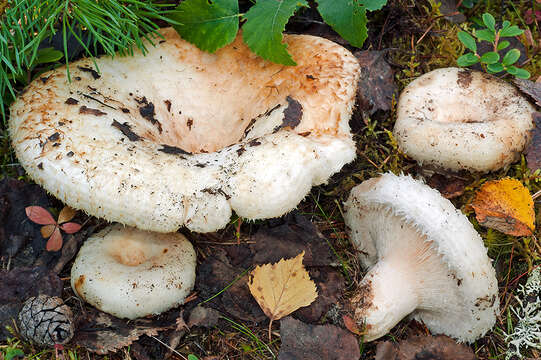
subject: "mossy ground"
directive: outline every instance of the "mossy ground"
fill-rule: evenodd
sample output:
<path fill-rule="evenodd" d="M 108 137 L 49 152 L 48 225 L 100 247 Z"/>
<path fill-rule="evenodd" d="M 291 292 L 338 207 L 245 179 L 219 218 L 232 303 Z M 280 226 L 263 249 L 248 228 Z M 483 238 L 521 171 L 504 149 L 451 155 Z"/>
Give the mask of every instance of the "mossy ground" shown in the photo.
<path fill-rule="evenodd" d="M 525 48 L 527 59 L 523 67 L 531 73 L 534 81 L 541 73 L 541 31 L 537 23 L 526 24 L 525 15 L 527 10 L 534 7 L 535 0 L 519 1 L 480 0 L 470 9 L 463 9 L 467 19 L 466 23 L 454 24 L 443 17 L 435 1 L 392 0 L 383 10 L 369 15 L 369 37 L 364 48 L 371 50 L 387 50 L 387 59 L 395 71 L 395 82 L 400 90 L 419 75 L 440 67 L 456 66 L 456 60 L 465 50 L 455 34 L 462 29 L 470 29 L 476 19 L 486 12 L 492 13 L 497 21 L 508 20 L 524 29 L 530 29 L 531 40 L 524 34 L 520 39 Z M 415 163 L 400 153 L 392 136 L 396 104 L 396 100 L 390 112 L 379 111 L 370 116 L 356 111 L 351 123 L 357 144 L 357 159 L 337 174 L 324 186 L 315 187 L 299 206 L 299 210 L 311 219 L 328 238 L 333 249 L 339 256 L 348 286 L 343 298 L 350 296 L 363 274 L 346 234 L 342 216 L 342 205 L 352 187 L 366 179 L 387 171 L 416 174 L 419 169 Z M 515 321 L 509 309 L 516 301 L 513 296 L 518 284 L 524 282 L 527 272 L 541 263 L 541 248 L 538 229 L 532 237 L 517 238 L 478 226 L 468 206 L 480 185 L 489 180 L 510 176 L 519 180 L 533 193 L 541 190 L 541 172 L 529 170 L 523 158 L 506 169 L 488 174 L 465 174 L 466 188 L 464 194 L 451 201 L 466 213 L 484 240 L 497 271 L 500 288 L 501 311 L 493 331 L 471 345 L 479 359 L 504 359 L 506 348 L 503 333 L 511 331 Z M 227 327 L 208 330 L 194 329 L 181 340 L 177 350 L 183 357 L 193 353 L 200 358 L 217 354 L 219 359 L 274 359 L 279 351 L 278 325 L 274 325 L 274 343 L 266 343 L 267 324 L 238 323 L 230 319 Z M 24 178 L 24 174 L 17 165 L 4 126 L 0 135 L 0 177 L 11 176 Z M 253 223 L 243 223 L 237 233 L 237 221 L 232 221 L 229 227 L 216 235 L 228 244 L 246 240 L 253 229 Z M 0 345 L 0 349 L 21 348 L 29 359 L 52 359 L 56 356 L 54 350 L 40 351 L 23 342 L 15 339 L 8 344 Z M 404 320 L 384 340 L 397 341 L 412 333 L 429 333 L 422 325 Z M 91 359 L 100 358 L 82 349 L 68 347 L 63 353 L 64 359 Z M 374 359 L 375 343 L 361 344 L 361 359 Z M 105 359 L 131 359 L 130 352 L 127 348 Z M 541 358 L 541 351 L 532 350 L 523 355 L 532 358 Z M 150 337 L 145 343 L 157 347 L 163 346 Z M 535 204 L 536 214 L 541 214 L 541 205 Z M 173 358 L 182 359 L 181 355 L 173 354 Z"/>

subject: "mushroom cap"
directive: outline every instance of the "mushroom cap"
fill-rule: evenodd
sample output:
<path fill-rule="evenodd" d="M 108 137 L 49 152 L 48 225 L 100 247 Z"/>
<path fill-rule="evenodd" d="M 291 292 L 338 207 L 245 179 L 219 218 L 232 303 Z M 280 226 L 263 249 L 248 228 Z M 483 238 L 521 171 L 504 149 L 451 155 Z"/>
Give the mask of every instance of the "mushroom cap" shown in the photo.
<path fill-rule="evenodd" d="M 379 284 L 375 287 L 388 286 L 391 292 L 393 288 L 403 289 L 408 279 L 416 283 L 409 286 L 417 292 L 413 316 L 425 323 L 433 333 L 443 333 L 463 341 L 473 341 L 492 328 L 499 310 L 498 288 L 496 276 L 482 239 L 465 216 L 435 190 L 409 176 L 387 173 L 379 177 L 367 180 L 353 189 L 345 205 L 345 223 L 350 229 L 350 236 L 359 253 L 359 257 L 364 267 L 373 268 L 383 261 L 405 258 L 412 263 L 389 267 L 394 279 L 378 279 L 389 284 Z M 416 249 L 408 249 L 403 245 L 415 242 Z M 399 299 L 407 295 L 405 290 L 395 296 Z M 417 233 L 416 241 L 410 234 Z"/>
<path fill-rule="evenodd" d="M 163 38 L 144 55 L 134 50 L 134 57 L 96 58 L 97 70 L 91 58 L 70 63 L 71 84 L 67 78 L 65 66 L 46 73 L 29 85 L 10 108 L 10 135 L 19 161 L 34 180 L 71 207 L 83 210 L 92 215 L 147 230 L 172 233 L 185 224 L 190 230 L 202 232 L 214 231 L 227 225 L 233 209 L 239 216 L 251 219 L 269 218 L 282 215 L 296 207 L 313 185 L 321 184 L 355 157 L 355 147 L 348 125 L 354 103 L 359 66 L 354 56 L 344 48 L 323 38 L 304 35 L 284 35 L 289 51 L 298 65 L 291 67 L 270 63 L 251 53 L 240 37 L 214 54 L 205 53 L 180 38 L 173 28 L 160 29 Z"/>
<path fill-rule="evenodd" d="M 77 295 L 100 310 L 121 318 L 132 319 L 160 313 L 183 303 L 192 290 L 195 283 L 196 254 L 190 242 L 180 233 L 164 234 L 144 231 L 115 224 L 88 238 L 83 244 L 71 269 L 71 286 Z"/>
<path fill-rule="evenodd" d="M 442 68 L 427 73 L 414 80 L 403 90 L 398 103 L 397 118 L 393 132 L 400 148 L 408 155 L 422 164 L 455 171 L 466 170 L 483 172 L 496 170 L 506 166 L 517 160 L 531 138 L 530 130 L 534 127 L 532 115 L 534 108 L 513 86 L 500 79 L 486 73 L 456 68 Z"/>

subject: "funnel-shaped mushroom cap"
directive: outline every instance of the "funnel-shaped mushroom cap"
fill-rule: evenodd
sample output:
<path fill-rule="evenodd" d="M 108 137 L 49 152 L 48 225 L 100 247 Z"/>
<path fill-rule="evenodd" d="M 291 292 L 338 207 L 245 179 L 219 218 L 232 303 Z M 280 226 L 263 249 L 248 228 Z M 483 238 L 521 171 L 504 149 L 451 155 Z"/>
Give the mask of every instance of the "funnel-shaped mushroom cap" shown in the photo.
<path fill-rule="evenodd" d="M 277 217 L 293 209 L 314 185 L 323 183 L 356 155 L 348 124 L 354 103 L 359 66 L 354 56 L 344 48 L 323 38 L 299 35 L 284 36 L 289 50 L 298 65 L 289 67 L 267 62 L 250 52 L 239 36 L 233 43 L 213 54 L 205 53 L 180 38 L 172 28 L 160 30 L 165 39 L 156 39 L 157 47 L 147 44 L 149 50 L 146 56 L 136 52 L 134 57 L 96 58 L 97 69 L 91 59 L 84 59 L 70 64 L 71 84 L 67 78 L 65 66 L 44 74 L 28 86 L 11 107 L 10 132 L 18 159 L 33 179 L 70 206 L 84 210 L 90 214 L 147 230 L 171 232 L 184 225 L 195 231 L 213 231 L 226 225 L 233 210 L 239 215 L 251 219 Z"/>
<path fill-rule="evenodd" d="M 534 108 L 513 86 L 500 79 L 485 73 L 455 68 L 442 68 L 427 73 L 412 82 L 403 90 L 398 103 L 397 118 L 393 132 L 400 148 L 408 155 L 420 163 L 450 170 L 490 171 L 499 169 L 517 160 L 531 138 L 530 131 L 534 125 L 532 115 Z"/>
<path fill-rule="evenodd" d="M 357 307 L 355 317 L 358 322 L 366 327 L 365 341 L 371 341 L 385 334 L 404 317 L 411 313 L 413 317 L 424 322 L 432 332 L 445 334 L 456 338 L 461 341 L 473 341 L 487 332 L 494 324 L 499 308 L 497 280 L 481 238 L 467 218 L 435 190 L 408 176 L 396 176 L 388 172 L 380 177 L 367 180 L 353 189 L 346 204 L 345 222 L 351 231 L 350 235 L 362 262 L 369 270 L 361 284 L 360 291 L 352 300 Z"/>
<path fill-rule="evenodd" d="M 160 313 L 183 303 L 192 290 L 195 283 L 196 254 L 190 242 L 180 233 L 165 234 L 143 231 L 117 224 L 108 227 L 87 239 L 81 248 L 71 269 L 71 286 L 77 295 L 100 310 L 121 318 L 132 319 Z"/>

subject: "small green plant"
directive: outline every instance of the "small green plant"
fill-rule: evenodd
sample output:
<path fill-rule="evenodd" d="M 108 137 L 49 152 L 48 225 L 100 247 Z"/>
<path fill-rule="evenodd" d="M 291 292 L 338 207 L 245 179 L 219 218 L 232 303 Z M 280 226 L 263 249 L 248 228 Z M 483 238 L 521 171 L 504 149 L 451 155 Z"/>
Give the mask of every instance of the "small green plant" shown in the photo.
<path fill-rule="evenodd" d="M 242 27 L 244 41 L 253 52 L 265 59 L 285 65 L 296 65 L 287 51 L 287 47 L 282 41 L 282 34 L 289 19 L 301 8 L 310 6 L 307 0 L 257 0 L 253 6 L 244 14 L 240 13 L 238 0 L 185 0 L 177 8 L 177 13 L 172 16 L 181 25 L 174 26 L 181 36 L 201 49 L 212 53 L 218 49 L 232 42 L 235 38 L 239 28 L 239 19 L 245 21 Z M 388 0 L 367 0 L 362 2 L 358 0 L 316 0 L 318 10 L 324 21 L 352 45 L 358 47 L 362 46 L 367 36 L 367 21 L 366 12 L 380 9 L 386 4 Z"/>
<path fill-rule="evenodd" d="M 503 22 L 501 28 L 497 28 L 494 17 L 488 13 L 484 13 L 481 17 L 486 28 L 478 29 L 474 30 L 474 37 L 465 31 L 461 31 L 457 34 L 459 39 L 465 47 L 471 51 L 461 56 L 457 60 L 457 64 L 462 67 L 470 66 L 479 63 L 489 73 L 498 73 L 504 71 L 519 78 L 529 78 L 530 74 L 527 70 L 519 68 L 513 65 L 518 61 L 521 52 L 517 49 L 509 49 L 502 58 L 499 54 L 510 46 L 510 42 L 501 38 L 503 38 L 521 35 L 524 31 L 513 25 L 507 20 Z M 486 41 L 492 44 L 492 51 L 485 52 L 483 55 L 478 54 L 477 43 L 482 41 Z"/>

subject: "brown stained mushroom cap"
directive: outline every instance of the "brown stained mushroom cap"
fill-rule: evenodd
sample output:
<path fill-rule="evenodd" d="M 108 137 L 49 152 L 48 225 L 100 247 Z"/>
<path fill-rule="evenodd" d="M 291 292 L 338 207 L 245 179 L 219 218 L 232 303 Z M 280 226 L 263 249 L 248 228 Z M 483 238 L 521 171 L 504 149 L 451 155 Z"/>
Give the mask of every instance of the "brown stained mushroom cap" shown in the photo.
<path fill-rule="evenodd" d="M 185 299 L 191 292 L 195 283 L 196 254 L 190 242 L 180 233 L 165 234 L 144 231 L 115 224 L 90 237 L 82 246 L 71 269 L 71 286 L 78 296 L 100 310 L 121 318 L 133 319 L 149 315 L 158 314 L 184 303 Z"/>
<path fill-rule="evenodd" d="M 430 72 L 421 76 L 409 84 L 403 91 L 398 101 L 397 118 L 393 132 L 400 148 L 409 156 L 421 164 L 455 171 L 464 170 L 485 172 L 499 169 L 516 161 L 530 140 L 534 124 L 532 116 L 534 108 L 513 86 L 500 79 L 486 73 L 456 68 L 442 68 Z"/>
<path fill-rule="evenodd" d="M 350 230 L 350 238 L 359 252 L 359 258 L 368 271 L 352 301 L 356 308 L 355 320 L 366 329 L 365 341 L 371 341 L 384 335 L 403 318 L 411 314 L 414 318 L 424 322 L 432 332 L 445 334 L 462 341 L 472 342 L 486 333 L 494 325 L 499 309 L 498 287 L 495 272 L 481 238 L 467 218 L 436 190 L 408 176 L 396 176 L 390 172 L 379 177 L 367 180 L 353 189 L 345 205 L 345 222 Z"/>
<path fill-rule="evenodd" d="M 354 56 L 344 48 L 326 39 L 304 35 L 285 35 L 285 41 L 298 66 L 283 66 L 265 61 L 250 52 L 239 36 L 234 42 L 213 54 L 205 53 L 180 38 L 172 28 L 160 29 L 164 39 L 156 39 L 156 47 L 147 44 L 149 50 L 146 56 L 136 52 L 134 57 L 96 58 L 97 69 L 89 58 L 70 64 L 71 84 L 63 67 L 45 73 L 29 85 L 11 106 L 10 133 L 18 159 L 32 178 L 68 205 L 99 217 L 147 230 L 171 232 L 184 225 L 195 231 L 213 231 L 226 225 L 233 210 L 240 216 L 251 219 L 277 217 L 295 208 L 314 185 L 321 184 L 355 157 L 355 149 L 348 123 L 354 105 L 359 66 Z"/>

